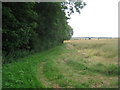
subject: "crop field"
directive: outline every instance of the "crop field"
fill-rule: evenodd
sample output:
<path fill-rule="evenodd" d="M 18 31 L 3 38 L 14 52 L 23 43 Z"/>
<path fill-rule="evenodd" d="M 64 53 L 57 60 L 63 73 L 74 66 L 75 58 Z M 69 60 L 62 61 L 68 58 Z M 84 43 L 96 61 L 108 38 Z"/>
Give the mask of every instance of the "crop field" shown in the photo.
<path fill-rule="evenodd" d="M 25 88 L 76 88 L 118 88 L 118 40 L 116 39 L 104 39 L 96 40 L 92 39 L 94 40 L 74 40 L 64 41 L 64 44 L 56 47 L 47 51 L 45 51 L 41 53 L 37 53 L 33 55 L 27 56 L 19 61 L 14 63 L 7 64 L 3 66 L 3 87 Z"/>

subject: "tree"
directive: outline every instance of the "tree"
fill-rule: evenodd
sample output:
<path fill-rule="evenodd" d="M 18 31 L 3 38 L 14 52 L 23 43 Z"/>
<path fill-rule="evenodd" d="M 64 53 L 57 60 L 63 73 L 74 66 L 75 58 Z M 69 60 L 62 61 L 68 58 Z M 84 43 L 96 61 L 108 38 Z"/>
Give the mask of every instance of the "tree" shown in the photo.
<path fill-rule="evenodd" d="M 3 54 L 6 58 L 8 56 L 16 58 L 15 57 L 25 56 L 20 54 L 24 53 L 22 52 L 25 51 L 29 51 L 29 53 L 35 51 L 33 52 L 42 51 L 51 48 L 62 43 L 63 43 L 64 40 L 66 40 L 70 39 L 73 34 L 73 30 L 72 29 L 68 24 L 67 20 L 72 13 L 74 13 L 74 10 L 75 8 L 78 13 L 80 11 L 80 7 L 81 9 L 84 5 L 84 3 L 80 2 L 72 2 L 68 1 L 70 2 L 18 2 L 3 2 L 2 7 L 3 5 L 2 12 L 3 21 L 2 22 L 3 26 L 3 30 L 2 34 L 3 38 Z M 69 10 L 68 13 L 69 11 L 68 15 L 66 15 L 65 10 Z M 18 52 L 20 53 L 15 53 Z"/>

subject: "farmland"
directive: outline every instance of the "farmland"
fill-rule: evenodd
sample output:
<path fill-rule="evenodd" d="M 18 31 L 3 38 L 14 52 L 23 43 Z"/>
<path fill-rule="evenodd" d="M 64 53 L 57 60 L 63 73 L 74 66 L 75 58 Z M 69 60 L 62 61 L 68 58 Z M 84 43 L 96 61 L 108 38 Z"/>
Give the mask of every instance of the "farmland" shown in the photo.
<path fill-rule="evenodd" d="M 26 88 L 117 88 L 118 86 L 118 40 L 116 39 L 104 39 L 96 40 L 98 39 L 93 39 L 91 40 L 72 40 L 64 41 L 64 44 L 43 52 L 42 53 L 38 53 L 31 55 L 22 58 L 16 62 L 8 64 L 3 65 L 3 87 Z"/>

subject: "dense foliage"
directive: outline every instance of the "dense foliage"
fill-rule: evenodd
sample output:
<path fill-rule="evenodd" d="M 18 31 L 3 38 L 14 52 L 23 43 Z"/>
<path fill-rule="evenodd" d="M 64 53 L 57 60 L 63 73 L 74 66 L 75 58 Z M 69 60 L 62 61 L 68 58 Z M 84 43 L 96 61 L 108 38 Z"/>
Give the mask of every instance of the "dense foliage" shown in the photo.
<path fill-rule="evenodd" d="M 32 52 L 42 51 L 53 47 L 62 43 L 63 43 L 64 40 L 70 39 L 73 34 L 73 30 L 72 29 L 68 24 L 67 20 L 68 18 L 64 11 L 70 9 L 68 13 L 68 15 L 69 17 L 71 13 L 74 13 L 73 8 L 70 3 L 51 2 L 38 2 L 40 3 L 34 2 L 5 2 L 3 3 L 2 4 L 2 22 L 3 26 L 2 31 L 3 43 L 2 47 L 3 53 L 3 57 L 7 58 L 2 60 L 4 61 L 2 62 L 11 62 L 10 57 L 15 58 L 22 57 Z M 82 4 L 80 4 L 76 5 L 76 3 L 75 3 L 77 12 L 79 12 L 77 5 L 78 6 Z M 81 8 L 83 7 L 78 7 Z"/>

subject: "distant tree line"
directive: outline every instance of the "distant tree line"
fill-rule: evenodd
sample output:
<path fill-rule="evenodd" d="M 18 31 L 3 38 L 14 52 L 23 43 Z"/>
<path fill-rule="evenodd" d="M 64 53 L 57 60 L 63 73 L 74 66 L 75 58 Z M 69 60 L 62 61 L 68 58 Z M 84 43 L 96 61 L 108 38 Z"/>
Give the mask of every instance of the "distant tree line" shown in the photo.
<path fill-rule="evenodd" d="M 43 51 L 56 46 L 63 43 L 64 40 L 66 40 L 70 39 L 73 34 L 73 30 L 68 24 L 67 19 L 69 19 L 70 14 L 74 12 L 73 8 L 67 8 L 67 6 L 72 7 L 70 3 L 51 2 L 8 2 L 3 2 L 2 5 L 2 42 L 3 58 L 4 56 L 3 62 L 11 62 L 13 59 L 10 60 L 11 56 L 15 61 L 15 58 L 22 57 L 30 53 L 39 52 L 39 51 Z M 68 15 L 67 17 L 64 11 L 67 9 L 71 9 L 68 11 Z M 76 3 L 76 8 L 78 8 L 77 6 L 84 5 L 82 4 L 77 5 Z"/>

